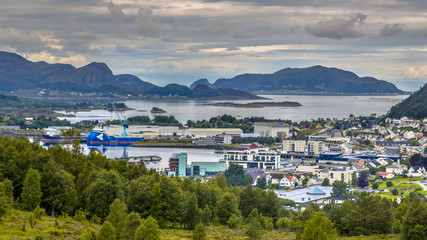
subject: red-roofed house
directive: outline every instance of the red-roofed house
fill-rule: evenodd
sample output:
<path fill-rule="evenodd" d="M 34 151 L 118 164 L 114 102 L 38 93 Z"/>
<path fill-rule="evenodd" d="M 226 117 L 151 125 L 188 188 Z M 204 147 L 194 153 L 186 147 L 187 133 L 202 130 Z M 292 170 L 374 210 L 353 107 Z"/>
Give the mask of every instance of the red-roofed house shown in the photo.
<path fill-rule="evenodd" d="M 394 178 L 395 175 L 393 173 L 378 171 L 380 172 L 375 173 L 378 175 L 383 177 L 387 179 L 391 179 Z"/>

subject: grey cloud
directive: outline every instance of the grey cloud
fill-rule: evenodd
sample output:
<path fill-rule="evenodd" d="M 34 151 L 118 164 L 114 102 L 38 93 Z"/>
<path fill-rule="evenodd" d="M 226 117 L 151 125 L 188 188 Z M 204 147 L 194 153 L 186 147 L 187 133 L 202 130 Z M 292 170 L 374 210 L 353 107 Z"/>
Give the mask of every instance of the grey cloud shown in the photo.
<path fill-rule="evenodd" d="M 327 20 L 322 20 L 314 25 L 307 25 L 305 29 L 312 35 L 316 37 L 332 38 L 333 39 L 352 38 L 363 37 L 365 33 L 357 28 L 366 23 L 367 15 L 361 13 L 357 13 L 356 15 L 348 19 L 338 18 L 334 18 Z"/>
<path fill-rule="evenodd" d="M 152 10 L 147 8 L 141 7 L 138 12 L 138 16 L 134 19 L 133 23 L 133 27 L 135 31 L 139 34 L 143 36 L 150 37 L 156 36 L 158 32 L 158 31 L 152 19 L 153 15 L 151 14 L 153 14 Z"/>
<path fill-rule="evenodd" d="M 0 28 L 0 44 L 5 45 L 12 48 L 16 48 L 19 51 L 35 52 L 40 51 L 46 48 L 46 43 L 43 42 L 38 35 L 32 32 L 26 32 L 13 28 Z"/>
<path fill-rule="evenodd" d="M 387 24 L 383 26 L 383 27 L 380 31 L 379 35 L 382 36 L 390 36 L 398 34 L 402 32 L 403 31 L 403 27 L 402 24 Z"/>
<path fill-rule="evenodd" d="M 108 5 L 108 9 L 109 9 L 113 25 L 114 24 L 122 24 L 125 20 L 125 16 L 122 10 L 122 8 L 117 5 L 116 5 L 112 2 L 111 1 Z"/>
<path fill-rule="evenodd" d="M 238 47 L 231 47 L 227 48 L 227 51 L 238 51 L 241 49 Z"/>
<path fill-rule="evenodd" d="M 201 28 L 200 31 L 201 33 L 217 35 L 218 34 L 227 34 L 229 30 L 228 28 L 228 24 L 224 19 L 220 19 L 214 24 L 209 24 Z"/>

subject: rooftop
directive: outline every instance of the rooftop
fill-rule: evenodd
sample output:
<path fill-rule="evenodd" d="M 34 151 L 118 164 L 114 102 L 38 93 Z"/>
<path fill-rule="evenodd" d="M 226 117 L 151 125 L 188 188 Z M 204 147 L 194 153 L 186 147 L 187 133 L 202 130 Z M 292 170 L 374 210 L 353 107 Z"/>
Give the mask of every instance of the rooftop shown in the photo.
<path fill-rule="evenodd" d="M 279 198 L 292 200 L 298 204 L 301 203 L 316 201 L 320 199 L 325 199 L 331 197 L 332 187 L 330 186 L 318 186 L 314 187 L 299 189 L 292 191 L 288 192 L 280 190 L 275 191 L 275 192 Z M 307 193 L 311 191 L 312 192 L 320 192 L 321 191 L 325 193 L 321 195 L 314 195 Z M 316 188 L 319 190 L 314 190 Z"/>

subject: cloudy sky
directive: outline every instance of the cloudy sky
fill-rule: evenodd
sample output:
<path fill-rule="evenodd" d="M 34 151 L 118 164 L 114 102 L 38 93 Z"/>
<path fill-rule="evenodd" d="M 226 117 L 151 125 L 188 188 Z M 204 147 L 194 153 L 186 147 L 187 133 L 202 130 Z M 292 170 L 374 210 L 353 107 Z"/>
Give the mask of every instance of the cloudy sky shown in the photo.
<path fill-rule="evenodd" d="M 119 0 L 110 1 L 94 0 L 14 0 L 3 1 L 0 10 L 0 50 L 15 52 L 34 61 L 70 63 L 78 68 L 93 61 L 108 63 L 114 74 L 131 73 L 156 84 L 163 85 L 173 82 L 188 84 L 200 78 L 207 78 L 212 82 L 219 78 L 230 77 L 243 73 L 271 73 L 287 67 L 305 67 L 316 65 L 340 68 L 354 72 L 360 76 L 371 76 L 392 82 L 404 90 L 415 90 L 427 82 L 427 0 L 232 0 L 228 1 L 212 0 Z"/>

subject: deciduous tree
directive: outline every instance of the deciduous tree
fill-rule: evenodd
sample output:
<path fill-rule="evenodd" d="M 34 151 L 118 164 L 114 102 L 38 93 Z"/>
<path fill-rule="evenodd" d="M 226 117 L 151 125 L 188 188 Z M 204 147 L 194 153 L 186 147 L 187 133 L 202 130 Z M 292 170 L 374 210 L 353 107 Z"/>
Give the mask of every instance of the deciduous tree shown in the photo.
<path fill-rule="evenodd" d="M 304 227 L 304 231 L 302 237 L 303 240 L 329 240 L 335 239 L 336 234 L 336 230 L 333 228 L 333 224 L 332 223 L 326 216 L 324 212 L 316 212 L 313 217 L 313 218 L 308 221 L 305 225 Z"/>
<path fill-rule="evenodd" d="M 150 216 L 144 221 L 144 223 L 140 225 L 136 231 L 134 240 L 159 240 L 161 239 L 160 234 L 161 232 L 156 220 Z"/>
<path fill-rule="evenodd" d="M 21 194 L 21 199 L 24 209 L 32 211 L 35 208 L 40 205 L 42 196 L 41 185 L 40 180 L 41 178 L 39 173 L 38 170 L 37 170 L 30 168 L 27 173 L 24 182 L 23 186 L 23 190 Z"/>

